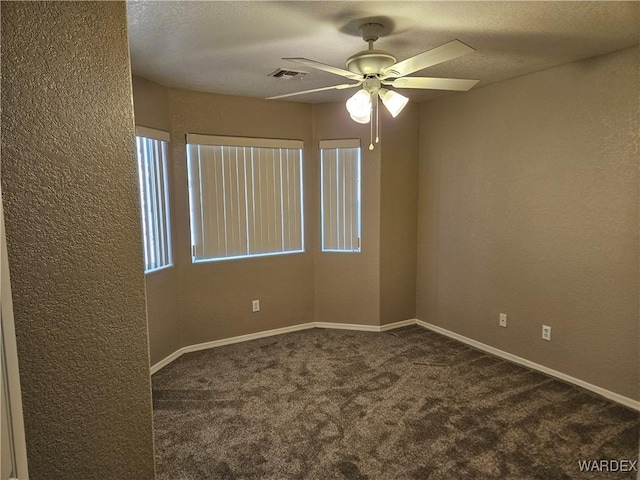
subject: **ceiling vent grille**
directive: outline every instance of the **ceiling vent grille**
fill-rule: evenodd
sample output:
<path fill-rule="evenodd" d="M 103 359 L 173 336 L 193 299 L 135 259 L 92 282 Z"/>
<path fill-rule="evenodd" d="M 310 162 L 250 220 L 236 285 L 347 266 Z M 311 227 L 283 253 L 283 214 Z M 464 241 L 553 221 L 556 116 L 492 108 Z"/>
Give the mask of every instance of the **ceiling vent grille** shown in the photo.
<path fill-rule="evenodd" d="M 268 75 L 275 78 L 284 79 L 302 78 L 309 73 L 308 72 L 284 69 L 279 68 L 274 71 Z"/>

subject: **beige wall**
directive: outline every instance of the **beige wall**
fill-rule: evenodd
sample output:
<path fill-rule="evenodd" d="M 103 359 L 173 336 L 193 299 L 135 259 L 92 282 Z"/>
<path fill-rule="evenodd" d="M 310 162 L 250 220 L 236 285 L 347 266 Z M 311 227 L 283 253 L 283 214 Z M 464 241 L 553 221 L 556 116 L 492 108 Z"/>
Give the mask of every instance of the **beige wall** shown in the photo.
<path fill-rule="evenodd" d="M 418 187 L 419 141 L 420 110 L 418 104 L 409 103 L 398 117 L 393 118 L 381 108 L 382 127 L 381 132 L 381 161 L 380 242 L 380 324 L 387 324 L 416 317 L 416 291 Z"/>
<path fill-rule="evenodd" d="M 183 342 L 187 345 L 303 323 L 311 321 L 313 309 L 312 256 L 306 253 L 192 264 L 190 254 L 186 153 L 184 138 L 185 133 L 195 133 L 272 138 L 301 139 L 309 146 L 311 138 L 310 105 L 287 102 L 279 102 L 177 90 L 170 90 L 170 97 L 173 143 L 171 148 L 174 164 L 175 196 L 174 224 L 176 233 L 174 250 L 180 283 L 183 332 Z M 305 191 L 309 190 L 311 179 L 310 156 L 305 150 L 303 162 Z M 260 299 L 261 311 L 252 314 L 251 299 Z M 304 215 L 308 217 L 311 206 L 307 203 Z"/>
<path fill-rule="evenodd" d="M 380 298 L 380 146 L 372 152 L 368 151 L 369 128 L 350 121 L 343 104 L 310 105 L 287 102 L 268 102 L 260 100 L 170 89 L 134 76 L 134 98 L 137 124 L 172 131 L 172 144 L 170 150 L 174 267 L 147 275 L 146 280 L 152 365 L 182 346 L 314 321 L 380 325 Z M 305 223 L 306 253 L 280 256 L 191 264 L 190 255 L 187 178 L 184 133 L 195 133 L 301 139 L 305 141 Z M 319 153 L 317 146 L 320 139 L 362 137 L 363 251 L 359 254 L 320 253 Z M 415 314 L 415 227 L 417 180 L 417 106 L 409 109 L 403 128 L 396 129 L 389 124 L 389 144 L 394 146 L 396 161 L 400 167 L 391 173 L 388 194 L 398 196 L 389 210 L 388 223 L 398 232 L 388 236 L 390 250 L 397 247 L 402 253 L 389 256 L 389 269 L 401 283 L 389 289 L 394 307 L 404 306 L 403 316 L 389 321 L 412 318 Z M 251 313 L 250 301 L 257 298 L 261 300 L 261 313 Z M 406 206 L 401 220 L 390 217 Z M 403 183 L 410 176 L 414 182 L 407 188 Z M 406 258 L 413 258 L 413 266 L 406 266 Z M 414 203 L 407 206 L 407 199 Z"/>
<path fill-rule="evenodd" d="M 154 477 L 150 381 L 141 240 L 134 149 L 134 130 L 125 3 L 121 2 L 88 3 L 2 2 L 2 186 L 19 360 L 30 479 L 150 479 Z"/>
<path fill-rule="evenodd" d="M 171 134 L 170 154 L 172 221 L 174 267 L 146 275 L 152 364 L 159 361 L 180 347 L 230 337 L 309 322 L 313 320 L 313 290 L 312 255 L 307 253 L 191 264 L 190 252 L 188 188 L 186 161 L 185 133 L 193 133 L 272 138 L 302 139 L 308 147 L 311 142 L 311 106 L 287 102 L 276 102 L 172 89 L 134 77 L 134 95 L 137 124 L 170 130 Z M 304 153 L 304 192 L 310 191 L 312 178 L 312 160 L 307 148 Z M 254 299 L 260 299 L 261 311 L 253 314 L 250 302 Z M 305 209 L 305 218 L 309 217 L 312 206 L 308 203 Z M 309 238 L 309 225 L 307 221 L 305 237 Z"/>
<path fill-rule="evenodd" d="M 361 125 L 352 121 L 342 102 L 337 103 L 313 105 L 314 153 L 313 211 L 314 215 L 312 220 L 314 237 L 316 241 L 314 251 L 315 311 L 315 321 L 340 323 L 380 325 L 380 161 L 381 149 L 377 148 L 372 151 L 368 150 L 370 136 L 369 125 Z M 341 138 L 361 138 L 361 196 L 362 200 L 361 221 L 361 253 L 320 252 L 320 178 L 318 140 Z"/>
<path fill-rule="evenodd" d="M 639 399 L 639 286 L 638 135 L 639 64 L 637 47 L 544 71 L 422 104 L 421 119 L 420 198 L 418 257 L 418 318 L 626 396 Z M 541 341 L 541 324 L 552 326 L 552 342 Z M 509 328 L 498 328 L 498 313 L 509 314 Z"/>
<path fill-rule="evenodd" d="M 138 76 L 132 76 L 133 92 L 133 96 L 135 116 L 135 122 L 137 126 L 143 126 L 157 129 L 169 132 L 171 128 L 171 112 L 169 100 L 169 89 L 159 84 Z"/>
<path fill-rule="evenodd" d="M 173 267 L 150 273 L 145 275 L 145 280 L 149 337 L 152 365 L 176 351 L 183 346 L 182 337 L 180 298 L 180 283 L 176 268 Z M 168 132 L 171 132 L 171 112 L 169 102 L 169 91 L 166 87 L 134 75 L 133 80 L 133 95 L 136 125 L 154 128 Z M 175 183 L 174 175 L 169 175 L 169 198 L 172 212 L 176 211 L 176 203 L 175 192 L 179 191 L 179 186 Z M 177 167 L 170 151 L 167 166 L 172 173 Z M 175 229 L 175 222 L 173 222 L 171 232 L 172 239 L 181 233 Z"/>

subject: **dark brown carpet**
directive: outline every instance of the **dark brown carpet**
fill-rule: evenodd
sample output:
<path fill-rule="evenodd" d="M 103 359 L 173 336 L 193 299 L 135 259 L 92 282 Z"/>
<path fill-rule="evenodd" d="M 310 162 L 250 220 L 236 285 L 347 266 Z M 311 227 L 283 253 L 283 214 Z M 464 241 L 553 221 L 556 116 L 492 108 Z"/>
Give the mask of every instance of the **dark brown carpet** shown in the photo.
<path fill-rule="evenodd" d="M 583 390 L 528 369 L 504 361 L 417 326 L 379 333 L 313 329 L 187 354 L 153 376 L 156 459 L 158 479 L 474 479 L 499 478 L 545 479 L 580 478 L 636 478 L 636 472 L 580 472 L 579 460 L 638 460 L 640 414 Z"/>

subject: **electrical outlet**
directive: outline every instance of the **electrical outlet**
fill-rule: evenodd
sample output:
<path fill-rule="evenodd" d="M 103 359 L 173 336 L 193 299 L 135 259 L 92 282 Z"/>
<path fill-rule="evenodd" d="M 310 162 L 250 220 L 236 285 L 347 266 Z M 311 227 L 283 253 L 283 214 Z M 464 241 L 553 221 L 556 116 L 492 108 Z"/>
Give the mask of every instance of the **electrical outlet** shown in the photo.
<path fill-rule="evenodd" d="M 543 325 L 542 328 L 542 339 L 549 341 L 551 341 L 551 327 L 549 326 Z"/>
<path fill-rule="evenodd" d="M 507 314 L 500 313 L 499 316 L 499 326 L 502 327 L 506 328 L 507 326 Z"/>
<path fill-rule="evenodd" d="M 252 311 L 255 312 L 259 312 L 260 310 L 260 304 L 259 300 L 253 300 L 252 303 Z"/>

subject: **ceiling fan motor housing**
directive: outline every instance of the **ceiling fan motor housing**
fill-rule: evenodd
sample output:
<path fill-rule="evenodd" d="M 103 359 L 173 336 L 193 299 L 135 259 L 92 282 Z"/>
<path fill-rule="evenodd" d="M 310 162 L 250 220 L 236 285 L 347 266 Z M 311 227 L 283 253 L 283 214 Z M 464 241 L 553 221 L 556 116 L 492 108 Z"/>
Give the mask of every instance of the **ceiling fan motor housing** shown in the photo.
<path fill-rule="evenodd" d="M 357 53 L 349 58 L 346 63 L 347 69 L 353 73 L 365 75 L 380 74 L 387 68 L 395 64 L 397 59 L 385 51 L 379 50 L 366 50 Z"/>

